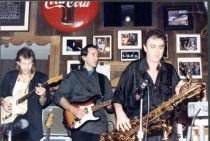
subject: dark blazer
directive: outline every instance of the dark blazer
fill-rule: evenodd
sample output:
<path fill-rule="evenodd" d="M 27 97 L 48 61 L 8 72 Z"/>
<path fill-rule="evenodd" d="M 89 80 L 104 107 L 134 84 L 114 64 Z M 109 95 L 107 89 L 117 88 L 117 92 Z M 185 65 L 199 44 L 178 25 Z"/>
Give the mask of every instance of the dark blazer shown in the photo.
<path fill-rule="evenodd" d="M 20 119 L 24 119 L 28 120 L 29 124 L 29 126 L 25 129 L 17 131 L 14 131 L 13 140 L 17 141 L 21 140 L 22 141 L 39 141 L 43 136 L 42 117 L 42 109 L 46 107 L 50 104 L 51 101 L 48 89 L 47 87 L 47 95 L 46 93 L 47 99 L 46 104 L 42 106 L 39 102 L 39 97 L 38 95 L 34 93 L 31 97 L 28 98 L 28 109 L 26 113 L 26 114 L 18 116 L 15 121 L 15 122 L 19 120 Z M 0 97 L 3 98 L 8 96 L 12 96 L 12 92 L 18 76 L 18 71 L 14 70 L 5 74 L 4 78 L 1 85 L 1 93 Z M 47 81 L 48 77 L 48 76 L 43 73 L 39 72 L 35 72 L 35 74 L 31 81 L 30 80 L 29 88 L 29 92 L 33 90 L 37 85 L 38 83 L 42 83 L 41 84 Z"/>

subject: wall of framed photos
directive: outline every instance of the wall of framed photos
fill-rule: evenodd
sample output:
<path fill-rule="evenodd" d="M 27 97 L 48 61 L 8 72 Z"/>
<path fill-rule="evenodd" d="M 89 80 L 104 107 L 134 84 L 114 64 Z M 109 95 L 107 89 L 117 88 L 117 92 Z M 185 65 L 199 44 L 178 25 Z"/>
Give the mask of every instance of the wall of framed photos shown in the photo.
<path fill-rule="evenodd" d="M 168 38 L 168 42 L 167 49 L 164 54 L 164 59 L 169 62 L 170 62 L 175 66 L 177 70 L 179 65 L 178 60 L 180 57 L 185 63 L 197 64 L 202 70 L 195 78 L 193 81 L 198 82 L 208 83 L 207 80 L 208 73 L 207 68 L 208 64 L 207 57 L 207 14 L 203 5 L 203 2 L 152 2 L 151 7 L 152 13 L 152 24 L 149 26 L 139 26 L 127 25 L 115 27 L 104 27 L 104 14 L 103 3 L 101 3 L 101 8 L 98 15 L 92 24 L 82 30 L 73 32 L 65 32 L 59 31 L 51 27 L 44 19 L 41 12 L 40 2 L 30 2 L 29 25 L 28 31 L 4 31 L 0 32 L 2 43 L 9 39 L 3 37 L 11 37 L 16 40 L 23 40 L 23 38 L 31 37 L 35 37 L 37 38 L 43 36 L 49 37 L 49 42 L 51 36 L 58 36 L 60 39 L 57 46 L 60 46 L 59 51 L 52 56 L 58 56 L 56 64 L 60 64 L 58 71 L 51 73 L 52 69 L 49 69 L 49 74 L 54 75 L 58 73 L 66 74 L 68 69 L 67 62 L 71 60 L 78 60 L 79 49 L 87 43 L 93 43 L 99 46 L 100 50 L 100 64 L 105 64 L 110 65 L 111 72 L 110 73 L 110 77 L 113 87 L 115 87 L 120 75 L 122 71 L 129 63 L 131 61 L 142 57 L 142 40 L 145 34 L 148 30 L 158 28 L 156 29 L 164 30 Z M 185 18 L 186 14 L 182 15 L 183 11 L 187 11 L 188 17 L 188 24 L 182 21 L 180 23 L 179 17 Z M 185 62 L 187 60 L 195 57 L 200 59 L 198 61 Z M 177 24 L 171 22 L 171 18 L 176 19 Z M 72 48 L 68 46 L 77 46 L 78 48 Z"/>

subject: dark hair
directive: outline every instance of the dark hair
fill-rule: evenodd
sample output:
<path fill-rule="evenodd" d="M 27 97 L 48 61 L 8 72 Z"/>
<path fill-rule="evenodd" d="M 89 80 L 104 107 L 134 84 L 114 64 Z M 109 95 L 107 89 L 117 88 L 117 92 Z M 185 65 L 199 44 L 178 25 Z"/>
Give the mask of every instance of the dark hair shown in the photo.
<path fill-rule="evenodd" d="M 161 31 L 156 29 L 157 30 L 152 30 L 148 32 L 145 36 L 143 43 L 145 46 L 146 44 L 148 39 L 151 37 L 159 38 L 163 40 L 165 45 L 167 44 L 167 40 L 166 35 L 165 33 Z"/>
<path fill-rule="evenodd" d="M 89 47 L 90 48 L 94 48 L 98 50 L 98 47 L 92 44 L 87 44 L 83 49 L 82 47 L 81 54 L 79 57 L 79 60 L 82 67 L 85 63 L 84 60 L 83 61 L 82 56 L 87 56 L 88 52 Z"/>
<path fill-rule="evenodd" d="M 35 68 L 36 58 L 35 60 L 35 55 L 32 49 L 28 47 L 24 47 L 20 49 L 17 53 L 16 60 L 15 58 L 16 62 L 19 62 L 20 60 L 20 56 L 21 56 L 26 59 L 28 59 L 32 58 L 33 65 L 31 71 L 31 73 L 34 73 L 36 69 Z M 20 67 L 16 64 L 16 68 L 19 72 L 20 71 Z"/>
<path fill-rule="evenodd" d="M 143 45 L 147 46 L 146 45 L 146 44 L 149 38 L 152 37 L 162 39 L 164 41 L 165 47 L 167 45 L 167 41 L 166 34 L 163 34 L 165 33 L 159 30 L 155 29 L 150 31 L 144 36 Z M 142 56 L 145 57 L 146 56 L 146 52 L 145 51 L 143 47 L 143 49 Z"/>

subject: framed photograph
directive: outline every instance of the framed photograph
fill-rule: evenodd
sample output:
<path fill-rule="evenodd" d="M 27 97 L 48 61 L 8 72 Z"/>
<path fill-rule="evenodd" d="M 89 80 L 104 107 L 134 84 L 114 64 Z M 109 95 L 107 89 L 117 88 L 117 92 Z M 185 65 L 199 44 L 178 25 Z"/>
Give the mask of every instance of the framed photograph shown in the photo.
<path fill-rule="evenodd" d="M 100 36 L 93 36 L 93 44 L 97 46 L 98 46 L 99 50 L 99 59 L 112 59 L 112 40 L 111 36 L 107 35 L 102 35 Z"/>
<path fill-rule="evenodd" d="M 201 39 L 200 34 L 177 34 L 176 37 L 176 45 L 177 53 L 201 53 Z"/>
<path fill-rule="evenodd" d="M 29 23 L 29 6 L 30 2 L 28 1 L 18 1 L 20 2 L 12 1 L 3 1 L 1 2 L 0 3 L 0 31 L 28 31 Z"/>
<path fill-rule="evenodd" d="M 209 139 L 209 133 L 208 122 L 208 118 L 196 118 L 194 122 L 194 126 L 191 127 L 191 129 L 189 125 L 188 129 L 189 129 L 193 130 L 189 132 L 191 132 L 189 136 L 190 138 L 191 136 L 191 140 L 194 141 L 199 141 L 203 139 L 203 140 L 208 141 Z M 203 125 L 203 129 L 199 128 L 199 125 Z M 201 108 L 202 113 L 205 111 L 203 110 L 205 109 Z M 200 137 L 201 136 L 203 137 Z"/>
<path fill-rule="evenodd" d="M 82 53 L 80 52 L 82 48 L 86 45 L 86 40 L 87 40 L 85 36 L 81 36 L 79 37 L 63 37 L 62 44 L 62 55 L 79 55 Z"/>
<path fill-rule="evenodd" d="M 141 49 L 142 47 L 142 34 L 141 30 L 128 30 L 126 31 L 118 31 L 118 49 Z"/>
<path fill-rule="evenodd" d="M 135 60 L 140 59 L 140 50 L 121 50 L 121 61 L 131 61 Z"/>
<path fill-rule="evenodd" d="M 76 70 L 80 68 L 81 64 L 80 64 L 79 60 L 68 60 L 67 63 L 67 74 L 71 72 L 72 70 Z"/>
<path fill-rule="evenodd" d="M 188 57 L 183 58 L 177 58 L 178 66 L 179 69 L 178 70 L 179 75 L 181 79 L 185 79 L 186 78 L 185 74 L 186 76 L 186 72 L 185 72 L 180 69 L 181 68 L 181 64 L 182 65 L 186 66 L 187 70 L 191 72 L 192 74 L 192 78 L 199 79 L 203 78 L 202 77 L 202 70 L 201 57 L 192 57 L 194 58 L 190 57 Z"/>
<path fill-rule="evenodd" d="M 111 71 L 110 64 L 101 64 L 99 62 L 96 68 L 96 71 L 107 76 L 110 81 L 110 77 Z"/>
<path fill-rule="evenodd" d="M 187 6 L 178 6 L 180 7 L 175 6 L 173 7 L 164 7 L 163 12 L 164 10 L 164 27 L 165 29 L 174 30 L 191 30 L 193 27 L 192 10 L 192 8 Z"/>

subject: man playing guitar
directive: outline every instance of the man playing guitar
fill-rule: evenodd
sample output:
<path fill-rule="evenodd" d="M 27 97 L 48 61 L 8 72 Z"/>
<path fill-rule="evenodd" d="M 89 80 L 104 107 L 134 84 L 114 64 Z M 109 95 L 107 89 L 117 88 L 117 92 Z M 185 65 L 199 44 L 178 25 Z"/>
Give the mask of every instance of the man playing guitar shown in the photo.
<path fill-rule="evenodd" d="M 64 109 L 67 116 L 66 118 L 73 118 L 73 122 L 70 127 L 68 131 L 69 131 L 71 127 L 71 135 L 72 141 L 99 141 L 100 137 L 100 134 L 108 131 L 108 124 L 106 115 L 104 107 L 111 108 L 111 106 L 108 100 L 112 99 L 113 94 L 110 83 L 107 77 L 97 72 L 95 69 L 98 63 L 98 48 L 90 43 L 81 50 L 81 54 L 80 59 L 81 66 L 78 70 L 73 70 L 68 74 L 66 76 L 59 86 L 58 90 L 56 91 L 55 98 L 55 102 Z M 102 98 L 96 100 L 97 108 L 91 105 L 87 106 L 84 104 L 97 96 L 101 96 Z M 82 123 L 81 126 L 74 123 L 74 122 L 78 123 Z M 96 116 L 101 118 L 94 118 L 93 115 Z M 68 117 L 69 113 L 71 115 Z M 97 111 L 94 110 L 97 109 Z"/>
<path fill-rule="evenodd" d="M 36 61 L 34 52 L 29 47 L 24 47 L 18 51 L 16 58 L 16 70 L 13 70 L 6 73 L 2 82 L 1 87 L 1 124 L 6 124 L 11 123 L 22 118 L 28 120 L 29 125 L 26 129 L 13 132 L 13 140 L 18 141 L 37 141 L 41 139 L 43 135 L 42 120 L 42 109 L 50 104 L 50 98 L 48 90 L 41 85 L 44 82 L 49 78 L 43 73 L 36 71 L 35 66 Z M 27 99 L 20 99 L 29 93 L 30 91 L 30 97 Z"/>

